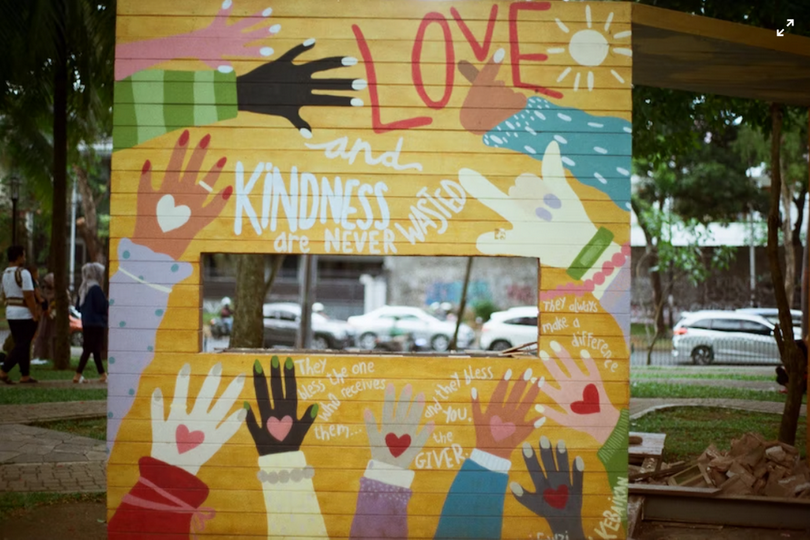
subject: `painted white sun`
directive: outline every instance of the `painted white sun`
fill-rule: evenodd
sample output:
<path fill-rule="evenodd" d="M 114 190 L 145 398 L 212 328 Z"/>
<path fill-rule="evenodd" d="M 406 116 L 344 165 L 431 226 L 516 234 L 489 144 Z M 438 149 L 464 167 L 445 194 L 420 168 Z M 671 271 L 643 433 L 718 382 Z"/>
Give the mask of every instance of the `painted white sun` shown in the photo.
<path fill-rule="evenodd" d="M 598 29 L 593 29 L 593 25 L 590 6 L 585 6 L 587 29 L 575 32 L 570 38 L 567 50 L 571 57 L 577 64 L 586 68 L 598 67 L 603 64 L 611 51 L 617 54 L 632 57 L 632 49 L 625 47 L 611 47 L 609 39 L 610 26 L 614 16 L 612 11 L 607 18 L 604 27 L 604 32 Z M 595 81 L 594 73 L 589 69 L 587 73 L 587 83 L 589 92 L 593 90 Z M 575 74 L 573 85 L 573 91 L 578 91 L 581 83 L 582 72 L 578 70 Z M 616 32 L 612 37 L 616 40 L 630 38 L 631 31 Z M 561 82 L 573 71 L 573 67 L 566 67 L 557 79 L 557 82 Z M 566 47 L 555 47 L 547 49 L 548 54 L 560 54 L 566 52 Z M 557 17 L 555 20 L 558 27 L 567 34 L 571 33 L 570 29 Z M 610 69 L 611 74 L 623 85 L 626 80 L 614 69 Z"/>

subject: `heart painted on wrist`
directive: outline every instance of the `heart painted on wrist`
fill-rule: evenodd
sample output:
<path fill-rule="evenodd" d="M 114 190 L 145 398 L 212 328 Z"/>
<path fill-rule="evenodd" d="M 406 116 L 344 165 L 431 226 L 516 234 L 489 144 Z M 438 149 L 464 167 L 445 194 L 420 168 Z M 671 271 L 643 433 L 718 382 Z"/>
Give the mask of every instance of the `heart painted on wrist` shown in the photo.
<path fill-rule="evenodd" d="M 411 445 L 411 436 L 407 434 L 398 437 L 393 433 L 388 433 L 385 438 L 385 441 L 388 448 L 393 457 L 396 458 L 403 454 Z"/>
<path fill-rule="evenodd" d="M 492 436 L 497 443 L 511 436 L 516 430 L 515 424 L 511 422 L 505 422 L 497 415 L 490 418 L 490 429 Z"/>
<path fill-rule="evenodd" d="M 589 384 L 584 388 L 583 393 L 582 400 L 571 403 L 570 409 L 575 413 L 583 415 L 592 414 L 600 412 L 599 392 L 594 384 Z"/>
<path fill-rule="evenodd" d="M 288 415 L 280 419 L 273 417 L 269 418 L 267 422 L 267 429 L 271 436 L 272 436 L 280 442 L 284 440 L 288 436 L 293 424 L 292 418 Z"/>
<path fill-rule="evenodd" d="M 176 429 L 175 437 L 178 453 L 183 454 L 194 449 L 204 442 L 205 436 L 204 432 L 200 430 L 192 431 L 189 430 L 186 425 L 180 424 Z"/>
<path fill-rule="evenodd" d="M 179 228 L 186 224 L 189 220 L 191 216 L 191 209 L 185 205 L 176 205 L 174 197 L 170 194 L 166 194 L 158 201 L 156 211 L 158 224 L 161 230 L 166 233 Z"/>
<path fill-rule="evenodd" d="M 543 491 L 543 498 L 548 505 L 556 509 L 561 510 L 565 508 L 567 504 L 569 496 L 569 491 L 567 485 L 563 484 L 556 489 L 557 490 L 549 488 Z"/>

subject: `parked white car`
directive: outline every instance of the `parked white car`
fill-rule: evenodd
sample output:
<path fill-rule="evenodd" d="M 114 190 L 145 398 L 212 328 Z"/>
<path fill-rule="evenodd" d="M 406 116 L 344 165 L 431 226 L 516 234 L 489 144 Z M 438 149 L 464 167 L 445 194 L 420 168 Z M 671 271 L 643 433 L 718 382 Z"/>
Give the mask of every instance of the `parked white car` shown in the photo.
<path fill-rule="evenodd" d="M 440 352 L 448 350 L 457 323 L 449 321 L 443 321 L 427 313 L 420 308 L 405 306 L 384 306 L 363 315 L 349 317 L 348 322 L 356 331 L 358 346 L 363 349 L 374 349 L 378 339 L 384 340 L 391 336 L 394 325 L 396 333 L 411 333 L 416 341 L 423 340 L 430 345 L 433 350 Z M 475 341 L 475 332 L 467 325 L 462 323 L 459 329 L 457 348 L 467 348 Z"/>
<path fill-rule="evenodd" d="M 499 351 L 531 342 L 536 342 L 538 337 L 538 306 L 524 306 L 509 309 L 509 310 L 491 313 L 489 320 L 483 325 L 479 344 L 482 349 Z"/>
<path fill-rule="evenodd" d="M 691 359 L 693 363 L 704 366 L 713 362 L 734 363 L 761 363 L 780 364 L 780 357 L 778 347 L 773 334 L 774 324 L 764 317 L 736 311 L 700 311 L 690 313 L 675 325 L 673 332 L 673 357 L 680 360 Z M 794 335 L 800 334 L 800 329 L 794 327 Z"/>

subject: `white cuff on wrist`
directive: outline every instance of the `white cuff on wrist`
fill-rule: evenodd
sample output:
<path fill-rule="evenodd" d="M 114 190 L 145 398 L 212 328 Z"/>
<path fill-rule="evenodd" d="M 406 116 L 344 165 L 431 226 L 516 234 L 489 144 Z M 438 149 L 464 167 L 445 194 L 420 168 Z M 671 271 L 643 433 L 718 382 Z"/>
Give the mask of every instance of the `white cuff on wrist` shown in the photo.
<path fill-rule="evenodd" d="M 469 459 L 470 459 L 477 464 L 491 471 L 505 474 L 508 473 L 511 467 L 511 461 L 483 451 L 478 449 L 474 449 L 471 454 Z"/>
<path fill-rule="evenodd" d="M 414 471 L 406 469 L 380 461 L 372 459 L 368 464 L 365 472 L 364 477 L 373 480 L 386 484 L 402 488 L 409 489 L 413 481 L 415 475 Z"/>

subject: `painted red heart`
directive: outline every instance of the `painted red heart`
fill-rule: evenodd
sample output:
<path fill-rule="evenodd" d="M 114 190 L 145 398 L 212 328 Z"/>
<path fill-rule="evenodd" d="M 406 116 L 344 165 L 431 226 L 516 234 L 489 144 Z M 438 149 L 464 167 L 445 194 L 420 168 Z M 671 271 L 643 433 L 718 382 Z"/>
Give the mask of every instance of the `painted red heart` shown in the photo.
<path fill-rule="evenodd" d="M 567 485 L 563 484 L 556 489 L 557 490 L 549 488 L 543 491 L 543 495 L 544 499 L 548 505 L 556 509 L 561 510 L 565 508 L 568 502 L 569 492 Z"/>
<path fill-rule="evenodd" d="M 411 437 L 407 434 L 398 437 L 393 433 L 388 433 L 385 438 L 386 445 L 387 445 L 392 456 L 396 458 L 403 454 L 411 445 Z"/>
<path fill-rule="evenodd" d="M 200 430 L 190 431 L 184 424 L 180 424 L 176 429 L 176 443 L 179 455 L 192 450 L 204 442 L 205 436 L 204 432 Z"/>
<path fill-rule="evenodd" d="M 497 443 L 511 436 L 516 430 L 515 424 L 511 422 L 504 422 L 499 416 L 495 415 L 490 420 L 490 429 L 492 436 Z"/>
<path fill-rule="evenodd" d="M 266 426 L 269 433 L 280 442 L 284 440 L 290 432 L 293 425 L 293 419 L 288 415 L 287 415 L 280 419 L 274 417 L 270 417 L 267 422 Z"/>
<path fill-rule="evenodd" d="M 571 409 L 574 413 L 583 415 L 592 414 L 600 412 L 599 393 L 595 385 L 593 384 L 588 384 L 583 391 L 583 397 L 581 401 L 576 401 L 571 404 Z"/>

